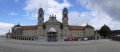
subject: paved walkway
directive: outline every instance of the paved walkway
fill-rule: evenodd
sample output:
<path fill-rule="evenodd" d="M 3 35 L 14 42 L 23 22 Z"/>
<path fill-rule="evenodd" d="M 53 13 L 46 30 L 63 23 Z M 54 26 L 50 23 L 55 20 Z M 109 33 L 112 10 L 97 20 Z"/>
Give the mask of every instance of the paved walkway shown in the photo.
<path fill-rule="evenodd" d="M 45 46 L 41 45 L 43 46 L 36 44 L 38 45 L 33 44 L 19 43 L 19 40 L 17 44 L 16 42 L 15 44 L 16 40 L 13 44 L 13 42 L 7 42 L 9 41 L 6 42 L 2 40 L 0 40 L 0 52 L 120 52 L 120 42 L 113 41 L 103 40 L 99 43 L 91 44 L 84 44 L 83 46 L 83 44 L 71 46 L 59 46 L 61 45 L 57 46 L 58 45 L 54 46 Z M 32 43 L 30 41 L 27 42 Z M 25 41 L 20 41 L 23 42 Z"/>
<path fill-rule="evenodd" d="M 0 39 L 1 42 L 7 43 L 11 43 L 24 44 L 35 45 L 48 46 L 68 46 L 81 45 L 94 44 L 100 43 L 108 41 L 111 41 L 107 39 L 99 40 L 95 40 L 81 41 L 66 41 L 58 42 L 60 41 L 56 42 L 52 42 L 40 41 L 33 41 L 21 40 L 7 39 Z"/>

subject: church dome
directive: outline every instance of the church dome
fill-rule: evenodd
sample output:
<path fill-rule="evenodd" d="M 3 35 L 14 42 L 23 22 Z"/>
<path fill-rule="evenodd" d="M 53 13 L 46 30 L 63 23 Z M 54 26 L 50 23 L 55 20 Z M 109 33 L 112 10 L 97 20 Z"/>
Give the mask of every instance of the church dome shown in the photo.
<path fill-rule="evenodd" d="M 53 27 L 47 32 L 57 32 Z"/>
<path fill-rule="evenodd" d="M 38 12 L 43 12 L 43 9 L 41 8 L 40 7 Z"/>
<path fill-rule="evenodd" d="M 64 7 L 63 12 L 68 12 L 67 8 L 65 8 Z"/>

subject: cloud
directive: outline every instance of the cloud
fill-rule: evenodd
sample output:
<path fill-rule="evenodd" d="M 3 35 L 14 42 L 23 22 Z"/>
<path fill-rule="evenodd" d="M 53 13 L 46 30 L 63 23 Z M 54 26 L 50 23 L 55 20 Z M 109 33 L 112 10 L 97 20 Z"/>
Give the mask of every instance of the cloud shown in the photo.
<path fill-rule="evenodd" d="M 11 28 L 12 27 L 15 25 L 7 23 L 0 22 L 0 35 L 3 35 L 8 32 Z"/>
<path fill-rule="evenodd" d="M 69 14 L 69 24 L 72 25 L 82 26 L 80 25 L 85 26 L 88 22 L 88 24 L 93 26 L 94 28 L 95 26 L 95 30 L 99 30 L 104 24 L 108 25 L 112 30 L 116 30 L 120 29 L 120 25 L 119 21 L 115 21 L 107 15 L 104 13 L 90 12 L 84 12 L 80 13 L 76 11 L 71 11 Z"/>
<path fill-rule="evenodd" d="M 119 4 L 120 0 L 80 0 L 78 1 L 86 7 L 86 8 L 91 10 L 94 11 L 100 12 L 101 11 L 105 13 L 110 16 L 110 18 L 117 20 L 120 20 L 120 14 L 119 16 L 120 12 L 119 13 L 120 9 L 120 2 Z"/>
<path fill-rule="evenodd" d="M 90 17 L 88 12 L 80 13 L 76 11 L 71 11 L 69 14 L 69 24 L 71 25 L 75 25 L 79 26 L 82 25 L 86 25 L 91 19 L 91 17 Z M 73 21 L 74 21 L 74 22 L 73 23 Z"/>
<path fill-rule="evenodd" d="M 91 11 L 87 12 L 89 11 L 79 13 L 78 11 L 70 11 L 69 14 L 69 24 L 72 25 L 86 25 L 87 23 L 93 26 L 94 27 L 96 28 L 94 29 L 100 29 L 102 25 L 103 26 L 105 24 L 109 26 L 112 30 L 120 29 L 120 25 L 119 23 L 120 17 L 119 19 L 120 15 L 119 16 L 120 12 L 120 4 L 118 2 L 120 1 L 116 0 L 112 1 L 114 0 L 78 0 L 80 4 L 81 4 L 87 9 Z M 44 10 L 45 17 L 44 15 L 45 21 L 49 19 L 49 15 L 53 14 L 57 15 L 57 19 L 60 21 L 61 21 L 62 15 L 62 9 L 65 7 L 69 8 L 70 6 L 74 6 L 66 0 L 65 0 L 61 3 L 60 3 L 55 0 L 27 0 L 26 3 L 26 7 L 25 5 L 24 9 L 26 12 L 27 16 L 28 16 L 32 17 L 29 19 L 36 19 L 38 15 L 37 14 L 39 8 L 42 7 Z"/>
<path fill-rule="evenodd" d="M 89 22 L 91 22 L 91 26 L 92 24 L 96 29 L 100 29 L 102 25 L 103 26 L 105 24 L 109 26 L 112 30 L 116 30 L 120 29 L 120 25 L 119 21 L 116 21 L 110 17 L 110 16 L 105 13 L 102 12 L 98 13 L 95 12 L 96 14 L 94 16 L 94 12 L 92 12 L 91 13 L 93 14 L 94 18 Z"/>
<path fill-rule="evenodd" d="M 119 10 L 120 12 L 120 3 L 117 2 L 120 2 L 119 0 L 113 0 L 115 1 L 111 0 L 78 0 L 80 4 L 82 4 L 86 9 L 90 10 L 90 12 L 86 12 L 88 11 L 80 13 L 75 11 L 74 10 L 71 14 L 70 12 L 70 17 L 71 19 L 69 20 L 74 21 L 76 22 L 72 23 L 74 22 L 70 22 L 70 24 L 74 24 L 75 23 L 79 25 L 86 25 L 84 24 L 88 23 L 94 27 L 96 28 L 94 29 L 98 29 L 97 30 L 101 28 L 101 26 L 103 26 L 105 24 L 109 26 L 112 30 L 116 30 L 120 29 L 120 22 L 119 24 L 120 20 L 119 22 L 120 18 L 118 17 L 120 17 L 119 13 L 120 14 Z M 75 18 L 72 18 L 73 17 Z"/>
<path fill-rule="evenodd" d="M 94 18 L 91 20 L 91 23 L 97 28 L 95 29 L 99 29 L 101 25 L 102 27 L 103 24 L 107 24 L 109 26 L 111 26 L 109 27 L 113 30 L 118 29 L 120 29 L 120 22 L 119 24 L 120 20 L 119 22 L 120 18 L 120 14 L 119 16 L 120 12 L 119 13 L 120 9 L 120 2 L 119 4 L 120 0 L 78 0 L 80 3 L 81 4 L 84 6 L 86 7 L 84 8 L 91 10 L 90 14 L 91 12 L 91 16 L 92 14 Z"/>
<path fill-rule="evenodd" d="M 20 0 L 14 0 L 15 4 L 16 3 Z"/>
<path fill-rule="evenodd" d="M 48 20 L 49 16 L 49 15 L 53 14 L 56 15 L 58 20 L 61 21 L 60 19 L 62 18 L 62 9 L 65 7 L 69 7 L 72 5 L 66 0 L 64 0 L 63 3 L 60 3 L 55 0 L 27 0 L 26 2 L 26 6 L 24 8 L 25 11 L 27 11 L 27 14 L 33 14 L 31 15 L 33 19 L 34 17 L 36 20 L 37 16 L 37 13 L 39 8 L 42 7 L 44 11 L 45 15 L 44 18 L 45 16 L 45 21 Z"/>
<path fill-rule="evenodd" d="M 10 15 L 14 16 L 18 15 L 18 13 L 12 12 L 11 11 Z"/>

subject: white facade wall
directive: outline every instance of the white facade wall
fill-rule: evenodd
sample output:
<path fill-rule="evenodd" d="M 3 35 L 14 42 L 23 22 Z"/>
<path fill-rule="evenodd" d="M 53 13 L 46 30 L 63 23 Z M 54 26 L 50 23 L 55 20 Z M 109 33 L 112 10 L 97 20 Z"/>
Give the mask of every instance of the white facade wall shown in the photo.
<path fill-rule="evenodd" d="M 59 39 L 60 38 L 63 36 L 64 37 L 70 37 L 71 36 L 75 37 L 79 37 L 83 36 L 81 37 L 85 36 L 89 36 L 94 35 L 94 29 L 92 28 L 79 29 L 77 31 L 76 29 L 74 30 L 75 29 L 72 30 L 64 27 L 64 29 L 60 29 L 60 25 L 46 25 L 46 29 L 45 29 L 38 31 L 36 30 L 38 29 L 36 29 L 22 30 L 22 35 L 25 36 L 38 36 L 37 34 L 38 32 L 43 31 L 39 34 L 43 34 L 44 35 L 39 35 L 40 36 L 38 37 L 45 38 L 47 37 L 47 33 L 52 26 L 55 30 L 56 30 L 58 34 L 57 34 Z M 66 29 L 66 30 L 65 31 L 65 29 Z M 43 36 L 44 36 L 45 37 L 43 37 Z"/>
<path fill-rule="evenodd" d="M 37 34 L 37 33 L 36 29 L 31 29 L 27 30 L 22 30 L 22 35 L 25 36 L 36 36 Z"/>
<path fill-rule="evenodd" d="M 75 30 L 76 29 L 69 29 L 68 18 L 68 11 L 65 7 L 63 10 L 62 16 L 63 14 L 62 22 L 60 22 L 55 18 L 57 18 L 55 14 L 55 16 L 53 15 L 51 16 L 50 14 L 49 20 L 44 23 L 44 12 L 42 8 L 40 8 L 38 12 L 39 12 L 38 15 L 38 24 L 36 25 L 37 27 L 37 29 L 27 29 L 29 30 L 22 29 L 22 35 L 25 36 L 37 36 L 40 40 L 42 38 L 46 38 L 47 37 L 47 33 L 50 29 L 51 28 L 53 27 L 57 32 L 58 38 L 64 37 L 62 38 L 64 38 L 72 36 L 75 37 L 85 36 L 89 36 L 94 35 L 94 28 L 87 28 Z M 47 26 L 45 27 L 47 28 L 43 29 L 43 25 Z M 60 25 L 63 25 L 63 29 L 59 28 L 62 26 Z M 21 25 L 20 28 L 22 28 Z"/>
<path fill-rule="evenodd" d="M 85 36 L 89 36 L 94 35 L 94 29 L 92 28 L 85 28 Z"/>
<path fill-rule="evenodd" d="M 84 36 L 84 30 L 70 30 L 70 35 L 74 37 L 77 37 Z"/>

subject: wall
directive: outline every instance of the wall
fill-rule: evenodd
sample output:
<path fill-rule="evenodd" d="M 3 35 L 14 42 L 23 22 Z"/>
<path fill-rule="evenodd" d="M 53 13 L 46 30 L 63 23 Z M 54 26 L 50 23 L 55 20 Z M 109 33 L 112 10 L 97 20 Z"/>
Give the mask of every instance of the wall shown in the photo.
<path fill-rule="evenodd" d="M 94 35 L 94 29 L 92 28 L 85 28 L 85 36 L 89 36 Z"/>
<path fill-rule="evenodd" d="M 31 29 L 27 30 L 22 30 L 22 35 L 25 36 L 33 36 L 37 35 L 37 33 L 36 29 Z"/>
<path fill-rule="evenodd" d="M 70 35 L 74 37 L 77 37 L 84 36 L 84 30 L 70 30 Z"/>

